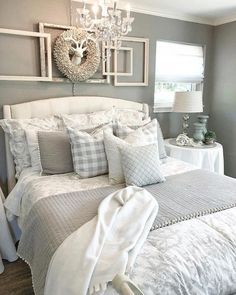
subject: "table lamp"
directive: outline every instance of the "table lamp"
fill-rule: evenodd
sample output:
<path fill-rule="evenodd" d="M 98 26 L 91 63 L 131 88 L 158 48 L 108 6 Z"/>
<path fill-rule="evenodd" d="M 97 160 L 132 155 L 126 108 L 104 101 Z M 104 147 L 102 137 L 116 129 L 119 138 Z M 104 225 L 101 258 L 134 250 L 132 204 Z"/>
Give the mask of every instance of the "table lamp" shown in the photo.
<path fill-rule="evenodd" d="M 188 91 L 186 92 L 176 92 L 175 94 L 175 98 L 173 107 L 172 112 L 184 113 L 183 118 L 183 125 L 182 123 L 183 130 L 183 134 L 187 136 L 188 132 L 189 122 L 189 113 L 196 113 L 203 112 L 202 91 Z"/>

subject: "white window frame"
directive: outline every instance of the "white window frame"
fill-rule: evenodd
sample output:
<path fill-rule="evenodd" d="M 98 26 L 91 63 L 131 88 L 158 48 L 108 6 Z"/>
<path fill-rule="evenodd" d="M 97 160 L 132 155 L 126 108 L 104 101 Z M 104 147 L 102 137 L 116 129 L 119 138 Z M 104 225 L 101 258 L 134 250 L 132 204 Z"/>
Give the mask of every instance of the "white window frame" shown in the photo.
<path fill-rule="evenodd" d="M 195 90 L 199 90 L 203 91 L 204 83 L 204 79 L 203 77 L 203 81 L 192 81 L 188 83 L 189 82 L 183 81 L 157 81 L 156 78 L 156 69 L 155 71 L 154 90 L 154 102 L 153 111 L 154 113 L 163 112 L 171 112 L 172 110 L 172 105 L 169 104 L 171 103 L 166 102 L 161 105 L 161 103 L 156 105 L 155 104 L 155 96 L 156 82 L 163 83 L 185 83 L 192 84 L 191 86 L 191 90 L 193 91 Z M 189 43 L 173 41 L 166 40 L 162 40 L 158 39 L 156 42 L 156 46 L 157 46 L 157 42 L 166 42 L 179 44 L 195 46 L 201 46 L 203 49 L 203 68 L 205 74 L 205 69 L 206 49 L 206 45 L 194 43 Z M 155 66 L 157 66 L 156 63 L 155 61 Z"/>

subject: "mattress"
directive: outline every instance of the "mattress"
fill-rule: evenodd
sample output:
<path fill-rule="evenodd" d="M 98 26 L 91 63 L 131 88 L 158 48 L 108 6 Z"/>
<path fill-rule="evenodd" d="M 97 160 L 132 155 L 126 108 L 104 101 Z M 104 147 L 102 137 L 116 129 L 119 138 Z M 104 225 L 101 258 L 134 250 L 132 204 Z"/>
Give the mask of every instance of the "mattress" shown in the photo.
<path fill-rule="evenodd" d="M 57 175 L 43 176 L 29 168 L 27 168 L 22 172 L 18 181 L 15 187 L 9 195 L 5 203 L 6 212 L 8 220 L 10 221 L 17 217 L 19 226 L 23 224 L 25 219 L 33 206 L 38 200 L 53 195 L 69 192 L 87 190 L 108 186 L 110 185 L 109 182 L 108 175 L 104 175 L 85 179 L 79 179 L 78 174 L 73 173 Z M 169 157 L 164 160 L 161 166 L 165 177 L 191 171 L 196 169 L 196 167 L 188 163 Z"/>

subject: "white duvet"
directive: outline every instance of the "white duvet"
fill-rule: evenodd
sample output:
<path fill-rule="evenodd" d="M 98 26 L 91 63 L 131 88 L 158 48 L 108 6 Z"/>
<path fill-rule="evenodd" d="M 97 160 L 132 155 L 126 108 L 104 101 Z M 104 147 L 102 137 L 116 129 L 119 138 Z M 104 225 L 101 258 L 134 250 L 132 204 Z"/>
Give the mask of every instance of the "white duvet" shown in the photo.
<path fill-rule="evenodd" d="M 145 295 L 223 295 L 236 294 L 236 208 L 232 208 L 227 210 L 195 219 L 186 221 L 161 229 L 156 230 L 151 232 L 138 256 L 132 272 L 130 274 L 131 279 L 138 284 Z M 118 294 L 110 287 L 105 294 L 110 295 Z"/>

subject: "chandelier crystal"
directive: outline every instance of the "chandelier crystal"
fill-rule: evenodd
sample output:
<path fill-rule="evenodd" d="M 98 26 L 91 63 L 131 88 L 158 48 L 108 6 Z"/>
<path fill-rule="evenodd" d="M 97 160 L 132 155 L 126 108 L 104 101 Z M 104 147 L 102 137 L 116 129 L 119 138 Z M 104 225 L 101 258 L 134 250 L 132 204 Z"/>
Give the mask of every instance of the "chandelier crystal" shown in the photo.
<path fill-rule="evenodd" d="M 130 6 L 131 5 L 127 4 L 126 9 L 126 14 L 122 17 L 122 11 L 117 8 L 117 0 L 111 1 L 104 0 L 95 3 L 92 7 L 93 15 L 91 15 L 89 10 L 86 7 L 86 3 L 87 2 L 83 1 L 83 9 L 77 9 L 79 16 L 80 23 L 83 28 L 84 29 L 93 33 L 96 40 L 106 42 L 106 45 L 109 50 L 112 48 L 119 49 L 121 46 L 121 38 L 127 34 L 132 31 L 132 24 L 135 18 L 130 16 Z"/>

